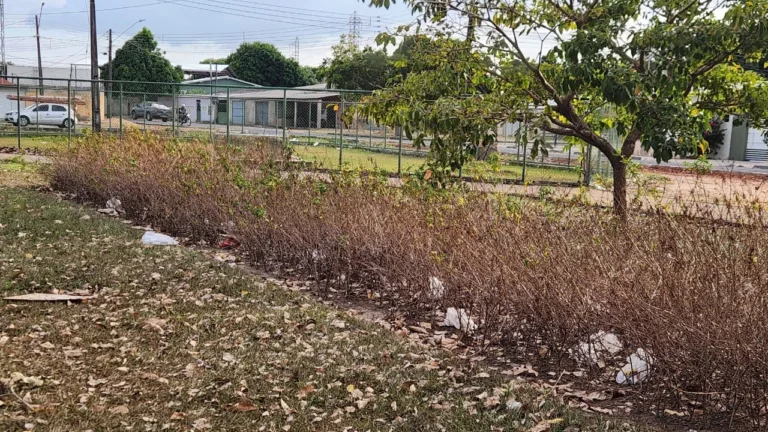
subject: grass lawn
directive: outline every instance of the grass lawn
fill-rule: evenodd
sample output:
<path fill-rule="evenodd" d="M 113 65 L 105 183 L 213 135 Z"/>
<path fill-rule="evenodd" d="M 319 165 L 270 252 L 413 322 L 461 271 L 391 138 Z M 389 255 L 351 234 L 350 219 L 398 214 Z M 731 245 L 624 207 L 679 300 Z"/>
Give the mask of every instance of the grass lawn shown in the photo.
<path fill-rule="evenodd" d="M 26 186 L 41 185 L 44 181 L 42 177 L 38 172 L 39 165 L 35 163 L 30 163 L 26 162 L 20 157 L 16 156 L 8 159 L 0 159 L 0 186 L 4 185 L 9 186 Z"/>
<path fill-rule="evenodd" d="M 362 149 L 345 148 L 342 153 L 343 162 L 351 168 L 359 168 L 369 170 L 377 169 L 396 173 L 398 166 L 398 155 L 394 154 L 369 151 Z M 324 146 L 310 146 L 296 145 L 293 150 L 302 159 L 315 162 L 322 168 L 338 168 L 339 148 Z M 528 166 L 526 170 L 526 181 L 550 181 L 575 183 L 579 181 L 579 174 L 575 170 Z M 522 165 L 502 165 L 499 173 L 493 175 L 489 170 L 488 164 L 484 162 L 471 162 L 464 170 L 465 175 L 476 177 L 481 175 L 488 178 L 522 179 Z M 425 162 L 425 158 L 407 155 L 402 155 L 402 172 L 413 172 Z"/>
<path fill-rule="evenodd" d="M 53 150 L 66 149 L 68 142 L 68 136 L 59 134 L 48 136 L 38 135 L 30 131 L 22 131 L 21 144 L 22 149 L 27 148 L 34 148 L 44 150 Z M 0 135 L 0 147 L 18 147 L 18 137 L 14 134 L 9 135 Z"/>
<path fill-rule="evenodd" d="M 0 187 L 0 295 L 57 291 L 98 293 L 98 299 L 81 304 L 0 302 L 0 430 L 76 430 L 341 431 L 350 430 L 455 431 L 528 430 L 539 424 L 541 431 L 604 431 L 635 430 L 622 421 L 586 417 L 552 401 L 542 388 L 534 388 L 478 364 L 464 362 L 323 305 L 303 295 L 266 283 L 249 273 L 183 247 L 143 247 L 139 241 L 143 231 L 48 195 L 16 188 Z M 514 399 L 522 404 L 519 409 L 506 408 Z"/>

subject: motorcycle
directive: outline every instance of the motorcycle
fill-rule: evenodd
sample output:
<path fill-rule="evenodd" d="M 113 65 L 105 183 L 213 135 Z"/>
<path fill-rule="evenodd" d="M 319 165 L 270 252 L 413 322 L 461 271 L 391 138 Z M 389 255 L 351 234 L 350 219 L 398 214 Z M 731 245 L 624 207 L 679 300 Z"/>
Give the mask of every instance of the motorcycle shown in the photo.
<path fill-rule="evenodd" d="M 192 121 L 188 113 L 180 110 L 179 113 L 179 122 L 181 126 L 191 126 L 192 122 Z"/>

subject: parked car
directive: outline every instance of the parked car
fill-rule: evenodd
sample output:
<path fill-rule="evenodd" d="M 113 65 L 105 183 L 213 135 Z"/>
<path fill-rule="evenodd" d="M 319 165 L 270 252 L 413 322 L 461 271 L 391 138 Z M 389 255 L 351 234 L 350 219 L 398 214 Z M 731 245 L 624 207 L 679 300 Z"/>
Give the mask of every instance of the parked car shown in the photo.
<path fill-rule="evenodd" d="M 153 102 L 141 102 L 131 109 L 131 117 L 135 120 L 140 118 L 144 118 L 148 121 L 152 121 L 154 119 L 160 119 L 165 122 L 172 118 L 172 112 L 170 108 L 161 104 Z"/>
<path fill-rule="evenodd" d="M 21 110 L 21 114 L 17 111 L 13 111 L 5 113 L 5 122 L 10 122 L 15 126 L 19 125 L 25 127 L 31 124 L 40 125 L 48 125 L 57 126 L 61 128 L 73 128 L 76 123 L 76 118 L 74 114 L 66 105 L 46 103 L 34 105 Z"/>

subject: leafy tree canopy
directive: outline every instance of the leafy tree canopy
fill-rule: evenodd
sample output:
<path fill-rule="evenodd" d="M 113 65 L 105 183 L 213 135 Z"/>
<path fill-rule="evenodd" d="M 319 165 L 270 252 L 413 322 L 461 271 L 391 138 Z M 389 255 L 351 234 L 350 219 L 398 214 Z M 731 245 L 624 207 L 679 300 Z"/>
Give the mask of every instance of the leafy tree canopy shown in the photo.
<path fill-rule="evenodd" d="M 113 61 L 113 81 L 137 81 L 145 83 L 123 84 L 123 91 L 130 92 L 150 93 L 147 98 L 154 99 L 152 93 L 170 93 L 172 90 L 170 85 L 151 84 L 146 83 L 158 83 L 181 82 L 183 78 L 183 71 L 178 67 L 174 67 L 163 55 L 159 49 L 151 31 L 145 27 L 116 51 Z M 101 76 L 107 76 L 108 64 L 101 67 Z"/>
<path fill-rule="evenodd" d="M 260 42 L 242 43 L 239 48 L 226 59 L 230 68 L 239 79 L 265 86 L 278 87 L 292 87 L 308 85 L 313 83 L 306 71 L 302 71 L 299 65 L 295 60 L 286 58 L 274 45 Z"/>
<path fill-rule="evenodd" d="M 225 65 L 227 64 L 227 58 L 209 58 L 200 62 L 200 64 Z"/>
<path fill-rule="evenodd" d="M 693 155 L 707 142 L 702 138 L 711 118 L 722 113 L 739 114 L 758 126 L 765 125 L 768 118 L 768 86 L 759 74 L 741 67 L 739 58 L 756 60 L 765 56 L 768 45 L 768 0 L 646 0 L 486 0 L 482 2 L 458 0 L 404 0 L 420 18 L 419 24 L 437 34 L 432 43 L 442 47 L 438 55 L 426 53 L 430 69 L 415 70 L 401 82 L 374 95 L 364 114 L 392 124 L 401 124 L 413 133 L 440 137 L 443 145 L 430 145 L 435 160 L 454 163 L 465 150 L 465 144 L 488 145 L 495 140 L 495 124 L 524 118 L 532 127 L 534 149 L 543 142 L 534 138 L 539 130 L 563 135 L 577 142 L 594 147 L 609 159 L 614 173 L 614 208 L 621 217 L 627 214 L 626 185 L 627 164 L 638 142 L 646 149 L 652 149 L 657 159 L 667 161 L 675 155 Z M 539 34 L 555 45 L 553 49 L 530 51 L 530 34 Z M 378 41 L 383 44 L 394 43 L 397 37 L 412 31 L 406 25 L 393 34 L 379 34 Z M 621 140 L 614 144 L 606 138 L 608 130 L 616 130 Z M 386 7 L 395 0 L 369 0 L 375 6 Z M 455 38 L 456 33 L 467 37 L 461 40 Z"/>
<path fill-rule="evenodd" d="M 323 77 L 329 86 L 353 90 L 370 90 L 383 88 L 392 74 L 392 62 L 384 50 L 377 50 L 369 47 L 359 50 L 356 45 L 349 43 L 345 36 L 341 36 L 341 42 L 333 47 L 333 58 L 324 60 Z"/>

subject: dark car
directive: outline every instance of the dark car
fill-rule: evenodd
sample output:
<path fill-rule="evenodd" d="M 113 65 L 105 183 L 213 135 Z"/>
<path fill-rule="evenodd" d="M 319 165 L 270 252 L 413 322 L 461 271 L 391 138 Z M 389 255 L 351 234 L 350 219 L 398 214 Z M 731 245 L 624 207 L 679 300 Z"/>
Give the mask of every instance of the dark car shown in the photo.
<path fill-rule="evenodd" d="M 143 102 L 138 104 L 133 108 L 131 110 L 131 117 L 135 120 L 141 117 L 146 118 L 147 121 L 151 121 L 154 119 L 160 119 L 165 122 L 171 119 L 172 115 L 172 112 L 170 108 L 161 104 L 153 102 Z"/>

